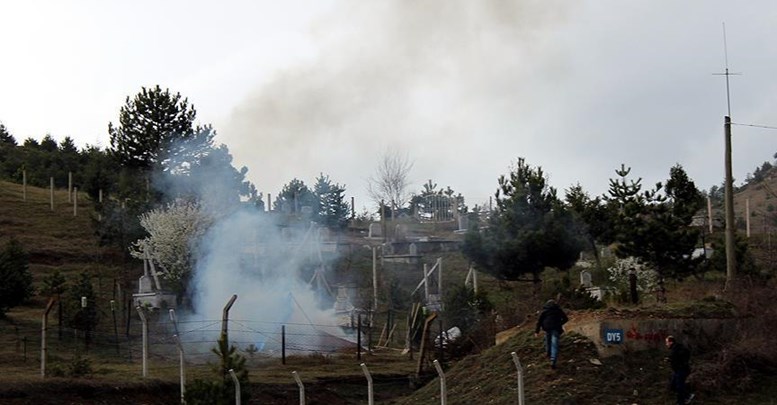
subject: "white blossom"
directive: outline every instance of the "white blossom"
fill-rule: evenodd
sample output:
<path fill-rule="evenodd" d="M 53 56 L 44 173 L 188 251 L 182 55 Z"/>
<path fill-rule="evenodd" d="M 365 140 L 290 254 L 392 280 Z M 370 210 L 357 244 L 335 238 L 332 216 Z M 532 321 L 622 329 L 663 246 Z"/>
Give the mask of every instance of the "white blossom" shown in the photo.
<path fill-rule="evenodd" d="M 205 214 L 198 204 L 180 200 L 176 200 L 163 208 L 155 209 L 140 215 L 140 223 L 150 236 L 134 242 L 130 248 L 131 256 L 145 260 L 147 254 L 157 262 L 161 268 L 160 275 L 166 280 L 178 285 L 182 279 L 194 267 L 194 259 L 193 250 L 212 222 L 212 218 Z"/>
<path fill-rule="evenodd" d="M 637 290 L 644 293 L 650 293 L 655 292 L 658 286 L 659 275 L 653 268 L 633 257 L 627 257 L 629 258 L 617 259 L 614 266 L 607 268 L 608 276 L 609 280 L 613 282 L 619 293 L 626 293 L 630 290 L 629 281 L 629 272 L 633 269 L 637 278 Z"/>

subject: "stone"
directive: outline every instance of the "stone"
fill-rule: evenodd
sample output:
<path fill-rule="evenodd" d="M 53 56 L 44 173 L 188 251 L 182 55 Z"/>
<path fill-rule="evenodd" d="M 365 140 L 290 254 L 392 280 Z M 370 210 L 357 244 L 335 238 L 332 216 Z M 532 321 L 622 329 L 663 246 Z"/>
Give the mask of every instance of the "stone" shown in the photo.
<path fill-rule="evenodd" d="M 591 273 L 585 270 L 582 270 L 580 274 L 580 282 L 583 287 L 588 288 L 592 287 L 592 278 Z"/>
<path fill-rule="evenodd" d="M 368 237 L 371 238 L 379 238 L 383 236 L 382 233 L 382 228 L 380 223 L 370 223 Z"/>

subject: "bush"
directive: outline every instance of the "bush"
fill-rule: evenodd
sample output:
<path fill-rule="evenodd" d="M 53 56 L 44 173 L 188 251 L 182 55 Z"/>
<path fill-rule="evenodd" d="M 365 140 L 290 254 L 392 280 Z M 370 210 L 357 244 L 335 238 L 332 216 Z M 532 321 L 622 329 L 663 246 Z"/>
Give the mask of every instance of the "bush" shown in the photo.
<path fill-rule="evenodd" d="M 733 291 L 747 291 L 747 294 L 733 293 L 731 298 L 741 318 L 735 330 L 735 335 L 732 340 L 721 345 L 720 349 L 691 374 L 691 379 L 695 385 L 711 393 L 723 391 L 736 392 L 744 392 L 756 387 L 759 376 L 772 375 L 777 371 L 777 347 L 774 343 L 774 337 L 777 333 L 777 309 L 773 304 L 777 299 L 774 283 L 764 283 L 759 279 L 755 282 L 747 281 L 737 286 Z"/>
<path fill-rule="evenodd" d="M 467 335 L 476 324 L 493 310 L 494 306 L 489 300 L 486 294 L 481 292 L 476 294 L 473 289 L 465 286 L 460 286 L 453 289 L 446 295 L 444 305 L 445 310 L 443 313 L 445 317 L 445 322 L 449 327 L 458 326 L 463 335 Z"/>
<path fill-rule="evenodd" d="M 545 300 L 550 299 L 559 299 L 563 307 L 574 310 L 585 309 L 592 309 L 605 308 L 605 304 L 592 296 L 583 286 L 576 288 L 572 287 L 569 275 L 565 274 L 560 279 L 556 279 L 547 285 L 543 287 L 543 297 Z"/>
<path fill-rule="evenodd" d="M 87 358 L 76 355 L 68 366 L 67 371 L 67 375 L 75 378 L 87 376 L 91 376 L 93 372 L 91 361 Z"/>

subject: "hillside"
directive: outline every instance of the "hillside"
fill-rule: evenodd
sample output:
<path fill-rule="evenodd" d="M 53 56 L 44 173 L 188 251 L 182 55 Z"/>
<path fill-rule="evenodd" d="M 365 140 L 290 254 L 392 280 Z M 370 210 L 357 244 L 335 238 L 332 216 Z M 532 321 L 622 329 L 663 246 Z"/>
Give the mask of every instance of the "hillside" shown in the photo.
<path fill-rule="evenodd" d="M 515 368 L 510 353 L 516 351 L 525 369 L 526 403 L 571 404 L 666 404 L 672 400 L 665 387 L 669 372 L 662 347 L 603 358 L 596 352 L 596 344 L 583 335 L 569 332 L 561 339 L 561 360 L 559 370 L 551 370 L 543 356 L 542 341 L 523 326 L 504 343 L 445 365 L 449 404 L 516 404 Z M 143 379 L 139 376 L 139 326 L 135 316 L 116 344 L 110 322 L 101 323 L 101 336 L 88 353 L 96 372 L 84 378 L 59 377 L 40 380 L 38 355 L 41 314 L 46 300 L 38 295 L 28 304 L 11 310 L 8 319 L 0 321 L 0 403 L 24 404 L 29 403 L 169 403 L 177 399 L 177 358 L 171 341 L 156 341 L 153 378 Z M 55 211 L 49 207 L 49 190 L 30 187 L 25 202 L 20 185 L 0 181 L 0 243 L 13 236 L 21 241 L 29 252 L 36 285 L 56 268 L 70 278 L 85 269 L 93 274 L 103 309 L 114 295 L 113 280 L 127 274 L 116 253 L 97 246 L 88 199 L 81 198 L 77 217 L 63 189 L 55 191 Z M 285 365 L 262 358 L 249 360 L 253 397 L 251 403 L 298 404 L 296 386 L 289 373 L 299 370 L 307 387 L 310 403 L 353 404 L 366 402 L 366 385 L 359 363 L 365 361 L 374 374 L 378 403 L 399 405 L 439 403 L 439 380 L 433 379 L 413 393 L 408 384 L 416 363 L 393 348 L 368 355 L 359 360 L 349 354 L 335 356 L 315 355 L 297 357 Z M 694 353 L 694 367 L 723 374 L 730 381 L 750 384 L 746 394 L 710 386 L 699 387 L 699 403 L 712 404 L 737 403 L 760 404 L 777 403 L 777 380 L 767 361 L 763 368 L 754 369 L 746 361 L 761 360 L 758 352 L 764 345 L 760 335 L 751 335 L 728 353 L 738 361 L 721 365 L 718 349 Z M 483 275 L 481 283 L 508 326 L 531 318 L 538 301 L 526 284 L 499 282 Z M 669 283 L 671 301 L 700 300 L 720 293 L 720 279 Z M 51 364 L 66 370 L 83 346 L 77 331 L 67 330 L 62 340 L 55 340 L 51 321 Z M 775 324 L 774 310 L 764 310 L 768 298 L 740 305 L 747 317 L 769 312 L 771 318 L 754 318 L 744 325 Z M 344 270 L 351 271 L 370 270 L 369 250 L 358 247 Z M 689 312 L 686 305 L 674 314 L 672 305 L 644 316 L 693 318 L 704 315 L 696 309 Z M 446 268 L 452 283 L 463 283 L 464 273 L 456 269 L 467 264 L 460 258 L 446 258 Z M 205 362 L 188 364 L 189 378 L 207 376 L 210 368 Z M 569 311 L 573 323 L 608 312 Z M 738 360 L 743 353 L 752 355 L 751 359 Z M 160 322 L 153 329 L 162 331 L 166 326 Z M 103 317 L 110 320 L 110 310 L 104 310 Z M 118 325 L 124 325 L 126 319 L 122 314 Z M 624 310 L 623 318 L 635 313 Z M 121 347 L 121 355 L 114 354 L 117 346 Z"/>
<path fill-rule="evenodd" d="M 738 189 L 734 196 L 734 210 L 740 230 L 744 230 L 746 225 L 745 217 L 747 218 L 746 212 L 749 204 L 751 234 L 762 234 L 774 232 L 776 223 L 774 218 L 777 218 L 777 168 L 771 168 L 763 177 L 762 181 L 752 183 L 744 186 Z"/>
<path fill-rule="evenodd" d="M 525 377 L 524 382 L 526 403 L 570 404 L 670 404 L 674 401 L 667 389 L 667 381 L 671 373 L 665 358 L 667 354 L 660 343 L 656 349 L 632 352 L 624 356 L 600 357 L 593 343 L 585 337 L 573 332 L 562 335 L 558 370 L 551 370 L 546 359 L 541 337 L 534 337 L 533 331 L 524 329 L 504 343 L 489 349 L 481 354 L 470 356 L 452 365 L 445 373 L 449 404 L 517 404 L 516 368 L 509 353 L 516 352 L 524 369 Z M 697 388 L 697 403 L 710 404 L 777 404 L 777 377 L 770 377 L 759 377 L 757 386 L 761 388 L 743 394 L 717 392 L 701 384 Z M 407 397 L 386 402 L 395 405 L 434 404 L 440 401 L 440 380 L 435 378 L 423 387 Z M 694 367 L 704 367 L 711 360 L 713 353 L 700 353 L 693 358 Z M 571 322 L 576 317 L 573 312 Z"/>

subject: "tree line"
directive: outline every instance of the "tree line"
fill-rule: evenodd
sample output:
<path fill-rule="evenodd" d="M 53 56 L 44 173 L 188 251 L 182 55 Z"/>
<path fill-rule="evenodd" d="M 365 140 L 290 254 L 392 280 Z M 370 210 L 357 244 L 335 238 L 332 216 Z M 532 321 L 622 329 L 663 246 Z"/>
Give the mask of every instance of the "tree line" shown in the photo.
<path fill-rule="evenodd" d="M 620 259 L 630 258 L 650 267 L 657 274 L 659 294 L 663 292 L 663 279 L 671 278 L 680 280 L 712 270 L 725 271 L 725 254 L 720 237 L 710 239 L 714 254 L 709 259 L 695 252 L 704 245 L 703 233 L 708 223 L 694 223 L 694 217 L 706 218 L 704 196 L 679 163 L 671 168 L 668 179 L 650 188 L 643 186 L 641 178 L 633 178 L 630 168 L 623 165 L 615 171 L 616 177 L 611 179 L 607 194 L 591 197 L 579 184 L 568 189 L 563 197 L 549 184 L 541 167 L 531 165 L 521 158 L 508 174 L 497 179 L 499 186 L 495 194 L 496 208 L 487 219 L 473 223 L 466 236 L 463 251 L 481 270 L 503 280 L 529 280 L 540 283 L 540 275 L 547 267 L 564 271 L 571 268 L 579 259 L 581 252 L 588 252 L 600 264 L 599 247 L 609 246 Z M 736 248 L 737 261 L 742 267 L 742 274 L 754 274 L 756 270 L 744 240 L 739 239 Z"/>

